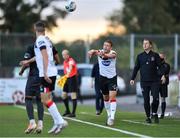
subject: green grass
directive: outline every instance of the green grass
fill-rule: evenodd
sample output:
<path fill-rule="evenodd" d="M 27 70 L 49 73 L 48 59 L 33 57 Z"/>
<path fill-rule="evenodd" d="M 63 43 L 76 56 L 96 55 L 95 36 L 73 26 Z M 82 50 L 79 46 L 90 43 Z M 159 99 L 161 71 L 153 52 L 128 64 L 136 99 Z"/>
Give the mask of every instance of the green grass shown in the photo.
<path fill-rule="evenodd" d="M 0 109 L 0 137 L 53 137 L 60 137 L 115 137 L 133 137 L 132 135 L 128 135 L 123 133 L 94 126 L 73 121 L 68 120 L 69 126 L 63 130 L 60 134 L 56 135 L 53 135 L 47 134 L 48 129 L 52 127 L 52 120 L 50 116 L 45 114 L 44 119 L 44 128 L 43 133 L 36 135 L 38 134 L 24 134 L 24 131 L 28 124 L 28 120 L 27 118 L 26 111 L 22 109 L 18 108 L 14 106 L 1 106 Z M 115 128 L 132 132 L 144 135 L 155 137 L 180 137 L 180 119 L 174 118 L 166 118 L 162 120 L 160 120 L 160 124 L 154 124 L 147 126 L 149 125 L 131 123 L 123 121 L 124 120 L 128 120 L 140 122 L 144 123 L 144 114 L 142 113 L 128 112 L 122 112 L 118 110 L 116 114 L 116 119 L 114 128 Z M 77 115 L 76 119 L 94 123 L 96 124 L 105 125 L 106 116 L 105 112 L 100 116 L 96 116 L 94 107 L 90 106 L 84 106 L 80 105 L 79 107 L 78 105 Z M 58 106 L 61 113 L 65 112 L 64 111 L 62 104 Z"/>

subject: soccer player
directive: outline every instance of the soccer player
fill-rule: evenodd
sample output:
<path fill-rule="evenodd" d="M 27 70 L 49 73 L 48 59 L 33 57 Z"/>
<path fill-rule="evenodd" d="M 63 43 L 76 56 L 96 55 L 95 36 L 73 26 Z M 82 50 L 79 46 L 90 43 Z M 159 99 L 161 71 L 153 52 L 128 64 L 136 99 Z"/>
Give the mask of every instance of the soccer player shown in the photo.
<path fill-rule="evenodd" d="M 64 60 L 63 64 L 64 66 L 64 74 L 68 77 L 66 82 L 63 88 L 63 91 L 62 96 L 63 100 L 66 110 L 64 114 L 62 115 L 65 116 L 72 117 L 76 117 L 76 116 L 75 112 L 76 114 L 77 100 L 77 88 L 78 90 L 77 84 L 78 86 L 77 79 L 77 68 L 75 60 L 71 57 L 70 56 L 69 51 L 67 50 L 63 50 L 62 52 L 62 56 Z M 68 93 L 71 93 L 72 105 L 73 105 L 72 108 L 73 106 L 72 112 L 70 112 L 69 105 L 68 97 Z"/>
<path fill-rule="evenodd" d="M 22 75 L 24 71 L 28 66 L 28 64 L 30 68 L 28 78 L 26 85 L 25 92 L 25 102 L 27 114 L 29 119 L 29 123 L 28 127 L 25 131 L 26 134 L 28 134 L 34 131 L 38 133 L 42 133 L 41 132 L 43 128 L 43 118 L 44 110 L 43 105 L 41 101 L 40 94 L 40 83 L 39 72 L 35 61 L 32 62 L 27 64 L 27 61 L 34 57 L 35 56 L 34 51 L 34 45 L 30 45 L 29 47 L 28 45 L 27 51 L 26 51 L 24 56 L 24 60 L 19 63 L 22 65 L 21 71 L 20 69 L 19 75 Z M 36 96 L 36 100 L 38 115 L 38 124 L 37 126 L 34 118 L 33 101 L 33 97 Z"/>
<path fill-rule="evenodd" d="M 165 60 L 165 55 L 161 53 L 159 54 L 162 64 L 162 69 L 164 70 L 165 74 L 165 81 L 164 85 L 161 81 L 160 88 L 161 103 L 161 114 L 160 118 L 162 119 L 164 118 L 164 114 L 166 109 L 166 98 L 168 95 L 168 90 L 169 78 L 170 66 Z M 160 76 L 162 75 L 160 74 L 159 74 Z"/>
<path fill-rule="evenodd" d="M 39 73 L 36 62 L 35 61 L 34 45 L 30 45 L 29 47 L 28 45 L 27 51 L 26 51 L 24 56 L 24 60 L 20 62 L 20 65 L 22 65 L 22 67 L 19 73 L 19 75 L 22 75 L 25 70 L 28 66 L 30 69 L 27 82 L 26 84 L 25 95 L 25 101 L 27 114 L 29 119 L 29 123 L 28 127 L 25 131 L 26 134 L 28 134 L 34 131 L 34 129 L 36 133 L 41 133 L 41 132 L 43 128 L 43 116 L 44 110 L 43 105 L 41 101 L 40 94 L 40 82 Z M 36 96 L 36 100 L 38 115 L 38 124 L 36 128 L 36 123 L 34 118 L 33 101 L 33 97 Z M 56 64 L 59 64 L 60 62 L 57 50 L 53 46 L 53 53 Z"/>
<path fill-rule="evenodd" d="M 39 75 L 41 84 L 40 93 L 41 91 L 41 97 L 43 104 L 47 107 L 49 112 L 52 117 L 54 122 L 54 126 L 47 132 L 50 133 L 55 133 L 55 134 L 59 133 L 62 129 L 63 127 L 67 125 L 67 122 L 63 119 L 58 110 L 56 105 L 53 101 L 51 97 L 51 92 L 54 90 L 57 72 L 57 70 L 54 63 L 53 50 L 52 51 L 53 48 L 52 43 L 46 35 L 45 37 L 45 24 L 41 21 L 37 21 L 39 22 L 35 23 L 34 27 L 36 34 L 36 40 L 34 49 L 35 53 L 35 57 L 37 65 L 39 71 Z"/>
<path fill-rule="evenodd" d="M 103 95 L 105 108 L 107 112 L 107 117 L 108 117 L 107 121 L 107 125 L 111 126 L 114 125 L 115 114 L 116 110 L 117 102 L 116 103 L 117 87 L 117 83 L 116 64 L 116 52 L 112 50 L 112 45 L 113 45 L 111 40 L 106 40 L 103 45 L 103 49 L 101 50 L 97 50 L 91 49 L 93 50 L 88 51 L 89 57 L 93 56 L 94 55 L 98 56 L 99 69 L 100 77 L 99 76 L 100 88 L 101 90 Z"/>
<path fill-rule="evenodd" d="M 134 68 L 130 82 L 131 85 L 134 85 L 134 80 L 136 76 L 138 71 L 140 70 L 140 74 L 141 80 L 140 80 L 142 92 L 144 100 L 144 107 L 146 114 L 147 117 L 146 122 L 148 123 L 152 123 L 150 116 L 150 91 L 151 91 L 153 98 L 152 107 L 152 111 L 155 123 L 159 123 L 157 112 L 159 104 L 159 85 L 160 83 L 157 68 L 161 69 L 162 64 L 158 53 L 152 51 L 152 43 L 150 40 L 146 39 L 144 39 L 143 42 L 143 46 L 144 52 L 140 53 L 137 57 L 136 59 L 136 63 Z M 163 84 L 165 81 L 165 79 L 164 72 L 160 72 L 162 73 L 161 80 Z"/>

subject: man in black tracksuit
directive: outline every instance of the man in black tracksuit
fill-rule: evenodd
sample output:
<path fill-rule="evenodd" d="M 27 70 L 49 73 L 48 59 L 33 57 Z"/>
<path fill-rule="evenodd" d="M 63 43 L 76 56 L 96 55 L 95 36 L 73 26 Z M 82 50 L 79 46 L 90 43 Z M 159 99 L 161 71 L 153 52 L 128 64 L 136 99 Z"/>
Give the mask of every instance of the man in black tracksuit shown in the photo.
<path fill-rule="evenodd" d="M 143 46 L 144 52 L 140 53 L 137 57 L 136 62 L 132 75 L 130 83 L 132 85 L 134 84 L 134 80 L 136 76 L 138 71 L 140 70 L 140 82 L 143 96 L 144 100 L 144 107 L 146 114 L 147 118 L 146 121 L 147 123 L 151 123 L 150 113 L 150 90 L 151 92 L 153 97 L 152 108 L 152 112 L 155 120 L 154 121 L 155 123 L 159 123 L 157 112 L 159 104 L 159 90 L 160 82 L 159 80 L 157 68 L 160 68 L 161 70 L 161 61 L 159 55 L 151 50 L 152 48 L 152 43 L 150 40 L 146 39 L 144 39 L 143 42 Z M 165 76 L 163 75 L 164 73 L 162 72 L 162 77 L 161 79 L 164 84 L 165 81 Z"/>
<path fill-rule="evenodd" d="M 93 86 L 93 81 L 94 83 L 95 90 L 96 96 L 96 103 L 95 101 L 96 105 L 96 115 L 100 115 L 102 112 L 104 107 L 104 103 L 103 96 L 101 92 L 100 87 L 99 76 L 100 78 L 99 69 L 99 64 L 97 63 L 95 64 L 94 65 L 91 73 L 92 81 L 92 88 Z"/>
<path fill-rule="evenodd" d="M 166 80 L 164 84 L 161 83 L 160 85 L 160 89 L 159 92 L 160 90 L 161 102 L 161 117 L 159 118 L 163 119 L 164 117 L 164 115 L 166 107 L 166 98 L 168 95 L 168 90 L 169 78 L 170 66 L 167 62 L 166 64 L 165 57 L 165 55 L 161 53 L 159 55 L 161 59 L 163 72 L 165 73 L 165 76 Z M 160 71 L 159 72 L 159 77 L 163 76 L 162 75 Z"/>

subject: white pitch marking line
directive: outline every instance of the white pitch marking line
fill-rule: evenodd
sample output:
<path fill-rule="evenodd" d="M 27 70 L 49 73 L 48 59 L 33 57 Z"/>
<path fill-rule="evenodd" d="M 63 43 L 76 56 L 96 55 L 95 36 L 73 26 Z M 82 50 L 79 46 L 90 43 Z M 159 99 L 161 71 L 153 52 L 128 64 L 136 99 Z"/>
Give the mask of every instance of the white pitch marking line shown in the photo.
<path fill-rule="evenodd" d="M 154 126 L 154 124 L 150 124 L 141 122 L 129 120 L 123 120 L 121 121 L 132 123 L 136 124 L 140 124 L 150 126 Z"/>
<path fill-rule="evenodd" d="M 139 137 L 148 138 L 153 138 L 151 136 L 143 135 L 141 134 L 128 131 L 115 128 L 110 127 L 97 124 L 85 121 L 84 121 L 77 119 L 66 117 L 63 118 L 77 122 L 83 123 L 84 124 L 88 124 L 89 125 L 98 127 L 103 128 L 110 130 L 116 131 L 119 132 L 130 135 Z M 15 107 L 23 109 L 25 109 L 25 107 L 16 105 Z M 48 112 L 44 112 L 44 114 L 49 115 L 50 115 Z M 37 110 L 35 110 L 33 111 L 37 112 Z"/>
<path fill-rule="evenodd" d="M 97 115 L 90 113 L 85 112 L 81 112 L 79 113 L 85 115 L 96 116 L 97 118 Z"/>

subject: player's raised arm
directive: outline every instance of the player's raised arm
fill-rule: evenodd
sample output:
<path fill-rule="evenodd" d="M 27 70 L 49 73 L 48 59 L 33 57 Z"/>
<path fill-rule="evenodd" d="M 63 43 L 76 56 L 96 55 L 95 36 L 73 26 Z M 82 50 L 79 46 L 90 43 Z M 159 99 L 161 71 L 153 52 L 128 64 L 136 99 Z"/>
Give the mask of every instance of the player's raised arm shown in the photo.
<path fill-rule="evenodd" d="M 26 66 L 22 66 L 19 72 L 19 75 L 22 76 L 24 72 L 28 67 Z"/>
<path fill-rule="evenodd" d="M 33 58 L 26 60 L 19 61 L 21 62 L 19 64 L 22 66 L 30 66 L 28 65 L 34 62 L 35 62 L 35 55 Z"/>
<path fill-rule="evenodd" d="M 105 53 L 103 52 L 98 52 L 100 53 L 100 57 L 101 56 L 104 58 L 116 58 L 116 54 L 117 56 L 116 52 Z"/>
<path fill-rule="evenodd" d="M 92 49 L 88 51 L 88 54 L 90 58 L 95 55 L 98 55 L 99 51 L 99 50 Z"/>
<path fill-rule="evenodd" d="M 33 55 L 32 50 L 33 52 L 32 46 L 29 46 L 26 51 L 24 55 L 24 59 L 22 61 L 21 60 L 19 64 L 21 67 L 21 71 L 20 69 L 19 75 L 22 75 L 26 69 L 30 66 L 31 63 L 35 62 L 35 57 Z"/>

